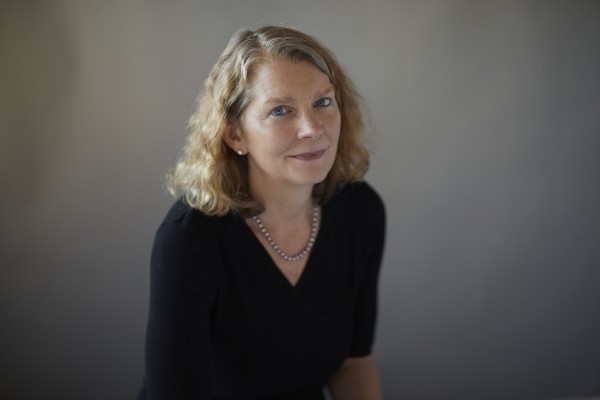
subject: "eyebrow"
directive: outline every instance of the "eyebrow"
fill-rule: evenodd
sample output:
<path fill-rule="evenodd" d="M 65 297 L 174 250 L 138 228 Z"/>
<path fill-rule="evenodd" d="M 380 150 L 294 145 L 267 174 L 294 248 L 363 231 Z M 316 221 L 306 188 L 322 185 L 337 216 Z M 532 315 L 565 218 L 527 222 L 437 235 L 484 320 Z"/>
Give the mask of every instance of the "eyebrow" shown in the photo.
<path fill-rule="evenodd" d="M 294 98 L 290 97 L 272 97 L 268 99 L 267 99 L 265 103 L 266 104 L 277 104 L 293 102 Z M 334 86 L 330 85 L 325 89 L 320 91 L 314 96 L 316 97 L 320 97 L 331 92 L 335 92 Z"/>

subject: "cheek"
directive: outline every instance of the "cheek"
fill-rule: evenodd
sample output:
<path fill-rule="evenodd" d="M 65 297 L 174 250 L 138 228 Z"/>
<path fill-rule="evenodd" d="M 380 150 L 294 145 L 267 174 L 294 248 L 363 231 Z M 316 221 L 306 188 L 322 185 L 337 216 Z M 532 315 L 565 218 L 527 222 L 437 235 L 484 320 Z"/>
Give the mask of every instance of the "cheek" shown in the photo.
<path fill-rule="evenodd" d="M 276 157 L 287 151 L 294 142 L 295 137 L 292 130 L 292 134 L 288 134 L 286 129 L 282 127 L 275 128 L 270 128 L 263 131 L 259 142 L 255 142 L 255 148 L 264 154 Z"/>
<path fill-rule="evenodd" d="M 255 152 L 263 154 L 277 153 L 281 148 L 285 146 L 286 135 L 281 133 L 285 132 L 285 128 L 277 124 L 261 123 L 257 123 L 253 122 L 248 124 L 245 133 L 246 144 Z"/>
<path fill-rule="evenodd" d="M 328 131 L 330 132 L 330 136 L 331 138 L 336 140 L 339 136 L 341 127 L 341 117 L 339 113 L 336 114 L 338 115 L 332 116 L 332 117 L 330 121 L 328 123 Z"/>

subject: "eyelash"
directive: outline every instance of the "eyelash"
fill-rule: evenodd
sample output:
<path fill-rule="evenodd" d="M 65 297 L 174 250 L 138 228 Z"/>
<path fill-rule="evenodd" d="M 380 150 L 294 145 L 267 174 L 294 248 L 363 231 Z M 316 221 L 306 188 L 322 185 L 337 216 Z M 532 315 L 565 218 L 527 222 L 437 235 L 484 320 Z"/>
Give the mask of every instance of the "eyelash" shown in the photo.
<path fill-rule="evenodd" d="M 275 117 L 280 117 L 286 114 L 287 113 L 287 109 L 285 107 L 281 106 L 277 106 L 270 111 L 270 114 Z M 277 110 L 281 110 L 283 112 L 281 113 L 276 113 Z"/>
<path fill-rule="evenodd" d="M 270 115 L 274 116 L 275 117 L 281 117 L 285 115 L 288 111 L 286 107 L 282 106 L 277 106 L 270 111 Z M 318 107 L 328 107 L 332 105 L 333 103 L 333 99 L 329 97 L 326 97 L 319 99 L 315 102 L 315 106 Z M 324 101 L 326 101 L 326 104 L 319 104 Z M 277 110 L 281 110 L 281 113 L 276 113 Z"/>
<path fill-rule="evenodd" d="M 321 107 L 327 107 L 333 104 L 333 99 L 329 97 L 325 97 L 325 98 L 318 99 L 316 103 L 318 104 L 320 102 L 324 100 L 327 101 L 327 104 L 322 105 L 324 104 L 318 105 Z"/>

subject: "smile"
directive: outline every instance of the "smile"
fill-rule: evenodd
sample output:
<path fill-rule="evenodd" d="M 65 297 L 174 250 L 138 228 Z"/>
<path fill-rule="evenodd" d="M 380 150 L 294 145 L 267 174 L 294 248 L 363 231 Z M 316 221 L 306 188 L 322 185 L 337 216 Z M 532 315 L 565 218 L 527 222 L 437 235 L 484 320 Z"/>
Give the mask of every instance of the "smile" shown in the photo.
<path fill-rule="evenodd" d="M 324 154 L 326 150 L 327 149 L 324 149 L 313 152 L 298 154 L 290 157 L 300 160 L 307 161 L 315 160 L 321 158 Z"/>

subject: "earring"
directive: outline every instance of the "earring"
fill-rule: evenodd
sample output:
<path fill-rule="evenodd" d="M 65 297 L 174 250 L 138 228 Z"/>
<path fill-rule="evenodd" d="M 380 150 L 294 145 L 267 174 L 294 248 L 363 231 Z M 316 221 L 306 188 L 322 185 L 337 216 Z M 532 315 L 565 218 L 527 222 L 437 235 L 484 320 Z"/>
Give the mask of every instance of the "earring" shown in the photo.
<path fill-rule="evenodd" d="M 244 154 L 245 153 L 241 150 L 238 150 L 237 153 L 238 155 L 243 156 Z"/>

